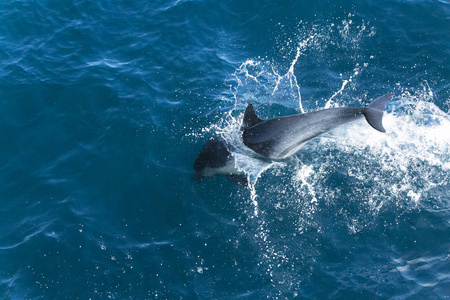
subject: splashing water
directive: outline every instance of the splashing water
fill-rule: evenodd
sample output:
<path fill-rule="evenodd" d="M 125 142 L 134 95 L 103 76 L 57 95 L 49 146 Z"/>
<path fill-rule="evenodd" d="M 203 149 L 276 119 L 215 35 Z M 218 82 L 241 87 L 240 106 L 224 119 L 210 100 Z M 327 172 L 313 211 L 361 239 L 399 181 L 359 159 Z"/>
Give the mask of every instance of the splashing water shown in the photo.
<path fill-rule="evenodd" d="M 333 172 L 340 172 L 354 181 L 353 192 L 367 195 L 364 200 L 374 211 L 378 210 L 385 204 L 386 198 L 398 198 L 419 201 L 422 194 L 436 186 L 449 184 L 448 170 L 449 144 L 450 121 L 448 116 L 432 103 L 433 94 L 427 83 L 417 92 L 405 92 L 389 103 L 384 118 L 387 134 L 378 133 L 363 121 L 339 128 L 306 144 L 297 156 L 283 163 L 262 161 L 254 156 L 242 143 L 240 128 L 245 107 L 251 102 L 261 105 L 274 103 L 304 112 L 301 99 L 300 86 L 294 73 L 295 67 L 301 57 L 313 49 L 319 51 L 335 37 L 330 34 L 332 27 L 339 33 L 341 47 L 357 49 L 359 41 L 365 37 L 372 37 L 376 32 L 364 24 L 356 25 L 351 20 L 342 22 L 340 26 L 331 23 L 330 28 L 320 29 L 316 26 L 312 26 L 308 33 L 299 38 L 295 56 L 286 74 L 281 76 L 275 65 L 264 60 L 250 59 L 243 63 L 231 76 L 238 85 L 231 87 L 235 104 L 233 111 L 229 112 L 222 124 L 216 125 L 215 131 L 235 147 L 236 167 L 247 175 L 251 194 L 251 199 L 257 215 L 257 182 L 269 169 L 280 170 L 291 164 L 296 166 L 291 179 L 291 184 L 298 185 L 298 190 L 305 190 L 312 203 L 316 203 L 327 194 L 339 194 L 339 189 L 332 191 L 322 184 Z M 324 108 L 346 106 L 336 99 L 365 68 L 368 64 L 356 62 L 351 75 L 346 79 L 342 79 L 341 87 L 325 103 Z M 358 164 L 344 165 L 347 159 L 358 159 Z M 370 192 L 366 187 L 371 185 Z"/>
<path fill-rule="evenodd" d="M 298 184 L 300 190 L 306 190 L 310 196 L 312 203 L 316 203 L 318 198 L 331 193 L 330 189 L 322 185 L 333 172 L 345 172 L 345 176 L 355 180 L 354 193 L 367 195 L 365 201 L 375 210 L 379 210 L 388 199 L 409 199 L 416 203 L 420 200 L 422 194 L 437 186 L 448 185 L 450 182 L 448 172 L 450 165 L 449 160 L 450 154 L 449 145 L 450 117 L 429 100 L 429 96 L 432 92 L 426 91 L 413 95 L 407 91 L 389 103 L 383 121 L 388 132 L 384 134 L 375 131 L 363 120 L 337 129 L 306 144 L 297 156 L 283 163 L 262 161 L 250 154 L 250 150 L 246 149 L 241 140 L 240 129 L 243 114 L 229 119 L 225 127 L 218 128 L 217 132 L 238 149 L 234 156 L 236 160 L 236 167 L 248 175 L 252 201 L 257 207 L 257 182 L 264 172 L 272 168 L 281 169 L 292 163 L 296 164 L 296 170 L 291 178 L 292 184 Z M 345 164 L 349 160 L 357 160 L 357 164 Z M 296 85 L 292 90 L 301 89 Z M 344 81 L 342 89 L 346 86 Z"/>
<path fill-rule="evenodd" d="M 262 251 L 260 267 L 266 269 L 274 285 L 283 283 L 301 282 L 300 278 L 286 278 L 296 273 L 277 272 L 278 268 L 293 270 L 300 265 L 305 266 L 314 255 L 303 251 L 316 248 L 307 246 L 315 241 L 298 237 L 309 232 L 321 233 L 323 229 L 322 216 L 328 212 L 339 215 L 338 222 L 352 235 L 372 227 L 381 212 L 388 211 L 394 207 L 400 210 L 414 209 L 424 204 L 424 200 L 435 194 L 434 189 L 450 188 L 450 117 L 433 103 L 433 93 L 426 82 L 416 90 L 403 92 L 388 103 L 383 120 L 387 133 L 378 133 L 363 120 L 343 126 L 310 141 L 295 155 L 283 162 L 271 162 L 259 159 L 242 142 L 240 129 L 245 107 L 251 102 L 259 106 L 266 106 L 274 103 L 287 109 L 295 109 L 298 113 L 305 112 L 299 84 L 294 73 L 296 65 L 314 49 L 320 52 L 324 45 L 337 37 L 328 35 L 330 28 L 319 29 L 313 26 L 306 38 L 300 38 L 295 49 L 296 53 L 286 74 L 282 75 L 275 65 L 261 58 L 247 60 L 230 76 L 235 84 L 230 86 L 235 106 L 219 124 L 214 124 L 210 128 L 232 145 L 236 167 L 247 175 L 253 213 L 248 224 L 248 231 L 252 232 Z M 367 66 L 358 55 L 354 55 L 355 65 L 350 75 L 341 77 L 340 88 L 330 97 L 322 102 L 325 106 L 314 109 L 348 106 L 337 96 L 345 92 L 350 93 L 357 85 L 358 76 Z M 371 38 L 376 32 L 363 24 L 358 26 L 345 21 L 340 27 L 333 24 L 340 36 L 341 47 L 356 49 L 361 38 Z M 304 245 L 302 252 L 293 251 L 291 246 Z M 371 99 L 367 99 L 361 106 L 365 106 Z M 439 204 L 448 207 L 448 202 Z"/>

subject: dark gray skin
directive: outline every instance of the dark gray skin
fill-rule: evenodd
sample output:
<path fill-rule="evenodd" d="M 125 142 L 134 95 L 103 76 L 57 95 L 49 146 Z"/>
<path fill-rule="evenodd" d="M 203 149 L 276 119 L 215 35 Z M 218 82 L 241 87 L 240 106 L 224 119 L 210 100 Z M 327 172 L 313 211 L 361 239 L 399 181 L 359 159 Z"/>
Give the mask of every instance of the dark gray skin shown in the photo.
<path fill-rule="evenodd" d="M 319 135 L 329 131 L 339 126 L 359 119 L 365 117 L 369 124 L 378 131 L 385 132 L 382 123 L 383 112 L 386 102 L 393 98 L 393 94 L 388 94 L 374 100 L 368 107 L 340 108 L 334 108 L 321 110 L 313 112 L 288 116 L 265 120 L 262 120 L 257 117 L 251 104 L 247 108 L 244 117 L 242 138 L 245 145 L 257 153 L 265 157 L 276 160 L 286 158 L 296 153 L 302 146 L 306 142 Z"/>

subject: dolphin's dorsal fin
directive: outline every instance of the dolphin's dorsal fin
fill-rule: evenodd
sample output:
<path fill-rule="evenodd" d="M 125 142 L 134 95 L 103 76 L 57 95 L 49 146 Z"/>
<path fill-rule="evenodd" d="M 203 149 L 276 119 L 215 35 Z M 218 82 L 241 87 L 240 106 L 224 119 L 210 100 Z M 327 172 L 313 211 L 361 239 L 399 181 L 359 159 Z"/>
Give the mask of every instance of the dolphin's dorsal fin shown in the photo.
<path fill-rule="evenodd" d="M 243 130 L 249 127 L 251 127 L 263 121 L 263 120 L 258 117 L 255 112 L 252 104 L 250 103 L 247 107 L 245 111 L 242 125 L 241 130 Z"/>

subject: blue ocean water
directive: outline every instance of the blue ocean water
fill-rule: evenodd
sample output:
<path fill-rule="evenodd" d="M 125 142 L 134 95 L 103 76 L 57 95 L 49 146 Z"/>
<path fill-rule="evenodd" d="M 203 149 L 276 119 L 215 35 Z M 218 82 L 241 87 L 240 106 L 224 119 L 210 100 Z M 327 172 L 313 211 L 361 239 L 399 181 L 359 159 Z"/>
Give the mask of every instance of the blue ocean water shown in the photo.
<path fill-rule="evenodd" d="M 0 2 L 0 299 L 199 299 L 326 299 L 448 299 L 450 295 L 450 4 L 447 0 L 237 1 L 156 1 L 14 0 Z M 239 129 L 246 104 L 252 102 L 262 119 L 330 107 L 367 105 L 372 99 L 392 91 L 396 96 L 389 104 L 383 120 L 387 133 L 378 133 L 363 121 L 341 127 L 306 144 L 298 154 L 282 162 L 270 163 L 233 152 L 237 166 L 249 177 L 249 186 L 238 186 L 222 177 L 207 178 L 199 183 L 192 181 L 192 164 L 207 140 L 220 137 L 239 147 Z"/>

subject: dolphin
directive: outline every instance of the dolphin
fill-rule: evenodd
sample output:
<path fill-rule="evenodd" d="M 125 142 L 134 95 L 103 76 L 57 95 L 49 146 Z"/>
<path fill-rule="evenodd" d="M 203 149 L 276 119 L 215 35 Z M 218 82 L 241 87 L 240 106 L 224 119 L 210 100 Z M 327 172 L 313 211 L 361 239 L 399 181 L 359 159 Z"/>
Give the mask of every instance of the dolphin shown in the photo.
<path fill-rule="evenodd" d="M 358 120 L 364 117 L 373 128 L 381 132 L 385 132 L 382 122 L 383 113 L 387 102 L 393 98 L 394 94 L 386 94 L 374 100 L 366 107 L 349 107 L 325 109 L 312 112 L 262 120 L 257 116 L 251 102 L 246 108 L 241 128 L 243 144 L 263 158 L 271 160 L 281 160 L 293 155 L 308 141 L 341 125 Z M 215 139 L 207 142 L 194 162 L 194 178 L 197 182 L 206 177 L 212 177 L 218 175 L 225 175 L 229 180 L 239 184 L 247 184 L 247 178 L 236 169 L 234 159 L 230 151 L 231 146 L 221 139 Z"/>
<path fill-rule="evenodd" d="M 381 132 L 385 132 L 382 122 L 383 113 L 386 103 L 393 98 L 394 94 L 386 94 L 374 100 L 366 107 L 349 107 L 325 109 L 312 112 L 262 120 L 257 116 L 251 103 L 248 106 L 244 114 L 242 129 L 242 136 L 243 142 L 248 148 L 261 155 L 270 159 L 279 160 L 286 158 L 294 154 L 308 141 L 341 125 L 352 122 L 364 117 L 373 128 Z"/>
<path fill-rule="evenodd" d="M 236 169 L 234 159 L 227 147 L 227 145 L 223 139 L 215 139 L 207 142 L 196 159 L 193 167 L 195 173 L 193 178 L 196 182 L 200 182 L 203 178 L 223 175 L 229 180 L 237 184 L 242 185 L 247 184 L 247 178 L 243 174 Z"/>

